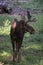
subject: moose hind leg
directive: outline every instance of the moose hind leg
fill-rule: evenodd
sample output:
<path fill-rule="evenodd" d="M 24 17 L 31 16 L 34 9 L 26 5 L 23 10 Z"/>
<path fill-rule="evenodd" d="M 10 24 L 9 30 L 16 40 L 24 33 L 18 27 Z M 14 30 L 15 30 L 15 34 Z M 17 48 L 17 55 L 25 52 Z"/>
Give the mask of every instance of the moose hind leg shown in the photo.
<path fill-rule="evenodd" d="M 12 41 L 12 45 L 13 49 L 13 63 L 15 60 L 15 54 L 16 56 L 15 49 L 15 45 L 16 41 L 15 43 L 13 39 Z"/>

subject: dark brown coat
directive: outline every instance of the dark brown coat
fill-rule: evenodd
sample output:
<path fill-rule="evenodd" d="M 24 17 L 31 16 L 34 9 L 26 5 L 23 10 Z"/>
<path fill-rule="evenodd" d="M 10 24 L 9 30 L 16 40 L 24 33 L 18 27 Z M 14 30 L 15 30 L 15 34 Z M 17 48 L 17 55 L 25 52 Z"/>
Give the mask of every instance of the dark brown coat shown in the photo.
<path fill-rule="evenodd" d="M 30 34 L 34 34 L 35 30 L 33 29 L 33 27 L 30 26 L 29 24 L 26 23 L 24 20 L 21 20 L 18 22 L 17 20 L 14 20 L 14 22 L 11 24 L 11 31 L 10 31 L 10 36 L 11 36 L 12 46 L 13 46 L 13 54 L 15 55 L 13 56 L 13 60 L 15 60 L 16 56 L 18 55 L 18 61 L 20 61 L 20 54 L 19 54 L 20 53 L 20 48 L 21 48 L 22 43 L 24 35 L 26 32 L 29 32 Z M 16 54 L 17 54 L 17 55 Z M 18 54 L 19 54 L 19 55 Z"/>

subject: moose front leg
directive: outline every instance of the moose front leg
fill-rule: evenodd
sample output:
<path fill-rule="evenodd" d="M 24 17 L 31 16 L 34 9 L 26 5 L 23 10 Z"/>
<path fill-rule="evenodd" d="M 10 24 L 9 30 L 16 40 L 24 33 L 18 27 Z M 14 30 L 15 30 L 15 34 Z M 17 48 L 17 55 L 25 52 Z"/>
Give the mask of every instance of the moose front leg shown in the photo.
<path fill-rule="evenodd" d="M 19 49 L 18 56 L 18 64 L 21 60 L 21 49 Z"/>
<path fill-rule="evenodd" d="M 19 42 L 18 41 L 16 45 L 17 51 L 17 61 L 20 62 L 21 58 L 21 43 Z"/>
<path fill-rule="evenodd" d="M 13 63 L 15 61 L 14 54 L 14 41 L 12 39 L 12 43 L 13 53 Z"/>
<path fill-rule="evenodd" d="M 16 41 L 15 43 L 13 39 L 12 41 L 12 45 L 13 51 L 13 61 L 14 63 L 16 56 L 15 47 Z"/>

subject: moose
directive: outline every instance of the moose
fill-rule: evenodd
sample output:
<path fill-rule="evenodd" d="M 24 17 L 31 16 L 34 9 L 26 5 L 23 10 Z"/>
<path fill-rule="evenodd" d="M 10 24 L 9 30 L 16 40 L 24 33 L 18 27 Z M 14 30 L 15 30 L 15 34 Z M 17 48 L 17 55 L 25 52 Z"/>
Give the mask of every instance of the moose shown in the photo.
<path fill-rule="evenodd" d="M 15 20 L 11 23 L 11 27 L 10 34 L 12 44 L 13 52 L 13 62 L 16 61 L 16 58 L 19 63 L 21 59 L 21 48 L 24 36 L 25 33 L 28 32 L 31 34 L 34 34 L 35 32 L 34 28 L 28 24 L 29 21 L 34 22 L 35 20 L 36 19 L 31 20 L 31 16 L 28 10 L 27 13 L 28 21 L 25 21 L 25 17 L 23 15 L 19 15 L 21 16 L 21 20 L 19 22 L 17 19 L 13 19 Z"/>

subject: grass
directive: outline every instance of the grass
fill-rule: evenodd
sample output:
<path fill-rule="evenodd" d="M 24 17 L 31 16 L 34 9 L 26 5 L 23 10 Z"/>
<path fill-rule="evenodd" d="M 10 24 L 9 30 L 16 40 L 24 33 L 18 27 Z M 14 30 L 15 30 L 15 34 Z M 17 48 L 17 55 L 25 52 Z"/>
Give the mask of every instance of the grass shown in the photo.
<path fill-rule="evenodd" d="M 37 22 L 33 23 L 29 23 L 30 25 L 34 27 L 35 31 L 36 31 L 34 35 L 33 34 L 31 35 L 28 33 L 26 33 L 23 40 L 23 45 L 22 43 L 23 47 L 21 48 L 22 54 L 21 62 L 19 64 L 16 62 L 15 61 L 14 65 L 43 65 L 43 14 L 38 14 L 40 15 L 35 15 L 35 16 L 37 20 Z M 9 33 L 10 33 L 10 29 L 11 25 L 10 25 L 13 20 L 15 17 L 16 16 L 4 15 L 0 15 L 0 65 L 2 64 L 3 65 L 13 65 L 12 58 L 13 54 L 12 50 L 12 46 Z M 17 15 L 16 17 L 19 19 L 19 18 Z"/>

